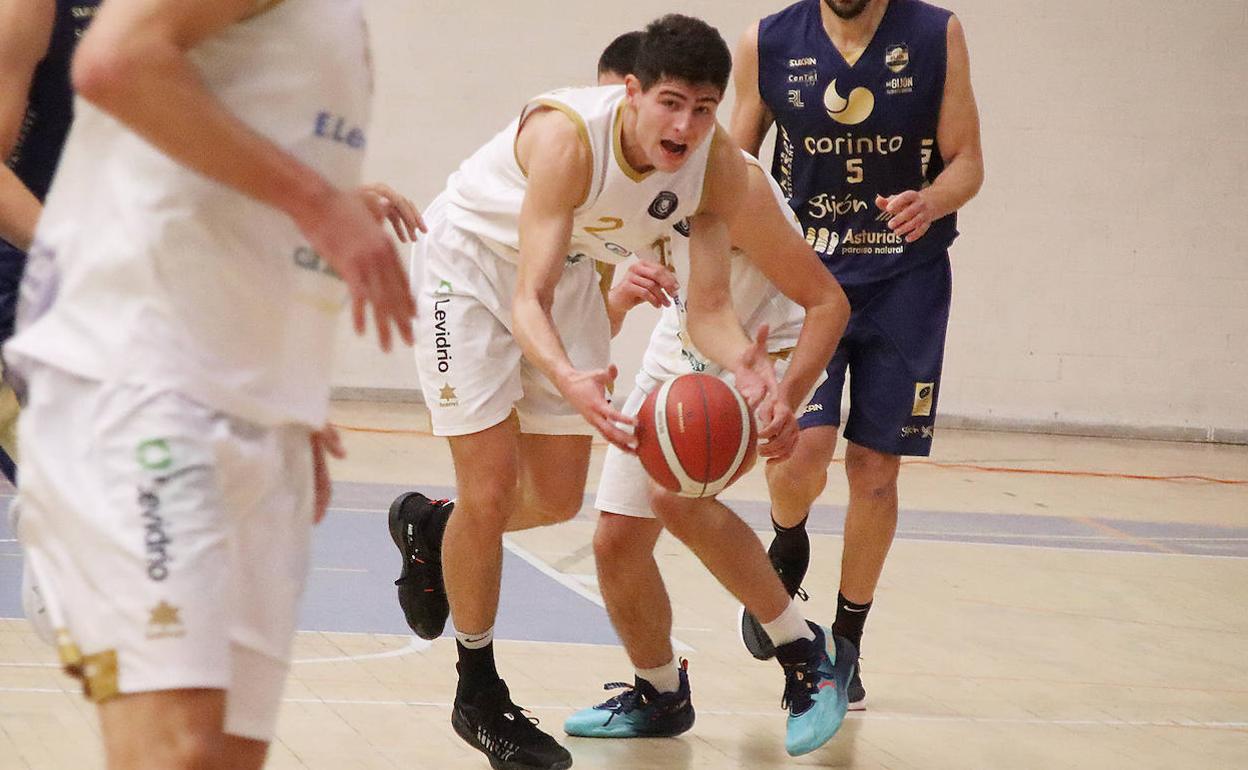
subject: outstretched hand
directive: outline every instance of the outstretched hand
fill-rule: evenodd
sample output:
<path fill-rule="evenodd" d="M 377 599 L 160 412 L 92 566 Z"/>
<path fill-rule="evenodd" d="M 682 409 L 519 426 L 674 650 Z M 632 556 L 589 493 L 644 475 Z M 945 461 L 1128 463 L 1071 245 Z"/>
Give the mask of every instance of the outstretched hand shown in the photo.
<path fill-rule="evenodd" d="M 621 428 L 620 424 L 635 426 L 636 420 L 621 413 L 612 407 L 606 397 L 606 393 L 618 374 L 617 367 L 611 364 L 608 368 L 588 371 L 574 370 L 560 382 L 559 389 L 568 400 L 587 421 L 610 443 L 620 449 L 631 454 L 636 453 L 636 438 L 634 434 Z"/>
<path fill-rule="evenodd" d="M 337 459 L 345 459 L 346 453 L 337 430 L 331 425 L 326 425 L 323 429 L 310 434 L 313 459 L 314 481 L 314 524 L 319 524 L 326 514 L 332 494 L 332 484 L 325 457 L 326 453 Z"/>

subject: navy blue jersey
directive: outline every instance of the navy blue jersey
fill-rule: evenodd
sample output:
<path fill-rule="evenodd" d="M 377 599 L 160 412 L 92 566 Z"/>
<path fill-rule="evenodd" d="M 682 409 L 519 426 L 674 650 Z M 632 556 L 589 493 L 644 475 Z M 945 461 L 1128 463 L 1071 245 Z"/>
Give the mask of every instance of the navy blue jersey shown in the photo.
<path fill-rule="evenodd" d="M 877 194 L 887 196 L 928 185 L 944 167 L 935 141 L 947 68 L 946 34 L 950 12 L 916 0 L 891 0 L 872 40 L 853 66 L 848 64 L 827 35 L 820 16 L 821 0 L 802 0 L 760 22 L 758 41 L 760 94 L 778 127 L 772 171 L 801 222 L 808 241 L 844 286 L 884 280 L 932 259 L 944 256 L 957 234 L 955 213 L 935 221 L 923 237 L 910 245 L 890 231 L 874 201 Z"/>
<path fill-rule="evenodd" d="M 96 11 L 101 0 L 57 0 L 54 24 L 47 51 L 33 74 L 28 96 L 28 104 L 15 147 L 6 163 L 41 202 L 46 197 L 73 117 L 73 94 L 70 79 L 70 62 L 77 43 Z M 12 335 L 18 288 L 25 263 L 25 253 L 0 238 L 0 343 Z"/>
<path fill-rule="evenodd" d="M 70 80 L 70 62 L 77 43 L 95 13 L 100 0 L 57 0 L 55 21 L 46 55 L 36 68 L 31 82 L 27 109 L 15 148 L 6 163 L 40 201 L 44 199 L 50 186 L 73 116 L 72 102 L 73 96 Z"/>

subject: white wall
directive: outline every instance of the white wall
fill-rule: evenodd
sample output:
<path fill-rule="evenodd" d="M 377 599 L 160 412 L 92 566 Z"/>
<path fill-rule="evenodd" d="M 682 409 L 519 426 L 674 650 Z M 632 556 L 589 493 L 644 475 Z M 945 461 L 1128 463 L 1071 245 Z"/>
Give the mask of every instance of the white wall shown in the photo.
<path fill-rule="evenodd" d="M 1157 0 L 950 0 L 966 27 L 983 126 L 988 183 L 961 215 L 962 236 L 953 249 L 955 292 L 941 403 L 944 422 L 1248 441 L 1248 241 L 1243 231 L 1248 192 L 1248 1 L 1215 0 L 1178 6 Z M 672 9 L 699 15 L 718 26 L 732 45 L 750 20 L 781 7 L 779 2 L 564 2 L 548 0 L 369 1 L 379 79 L 367 174 L 393 183 L 421 204 L 435 195 L 452 169 L 514 115 L 526 98 L 550 87 L 589 82 L 601 48 L 615 35 Z M 416 380 L 407 352 L 384 357 L 348 335 L 345 324 L 336 384 L 349 388 L 410 388 Z M 653 314 L 632 317 L 617 342 L 616 361 L 630 380 Z"/>

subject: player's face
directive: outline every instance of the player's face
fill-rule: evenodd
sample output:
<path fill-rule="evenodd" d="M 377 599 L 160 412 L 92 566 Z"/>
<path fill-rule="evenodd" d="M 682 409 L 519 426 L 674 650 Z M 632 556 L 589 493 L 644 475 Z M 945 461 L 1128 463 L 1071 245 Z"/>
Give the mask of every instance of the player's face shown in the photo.
<path fill-rule="evenodd" d="M 715 116 L 722 94 L 713 84 L 694 84 L 674 79 L 663 79 L 656 83 L 647 91 L 642 91 L 640 81 L 630 75 L 626 81 L 629 99 L 637 114 L 635 143 L 645 154 L 655 168 L 665 172 L 677 171 L 707 137 L 716 125 Z"/>
<path fill-rule="evenodd" d="M 847 20 L 855 18 L 860 15 L 867 5 L 870 4 L 871 0 L 824 0 L 825 4 L 839 17 Z"/>

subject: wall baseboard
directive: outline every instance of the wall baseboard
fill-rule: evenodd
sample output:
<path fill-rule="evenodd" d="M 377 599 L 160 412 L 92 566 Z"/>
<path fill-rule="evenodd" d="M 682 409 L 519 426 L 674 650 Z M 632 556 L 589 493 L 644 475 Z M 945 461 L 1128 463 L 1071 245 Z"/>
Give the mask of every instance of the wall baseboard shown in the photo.
<path fill-rule="evenodd" d="M 1046 434 L 1089 437 L 1248 445 L 1248 428 L 1201 427 L 1161 425 L 1130 425 L 1126 424 L 1085 422 L 1057 419 L 1047 420 L 978 415 L 963 415 L 942 413 L 936 422 L 939 428 Z M 333 387 L 331 399 L 396 403 L 423 403 L 421 390 L 409 388 Z"/>

